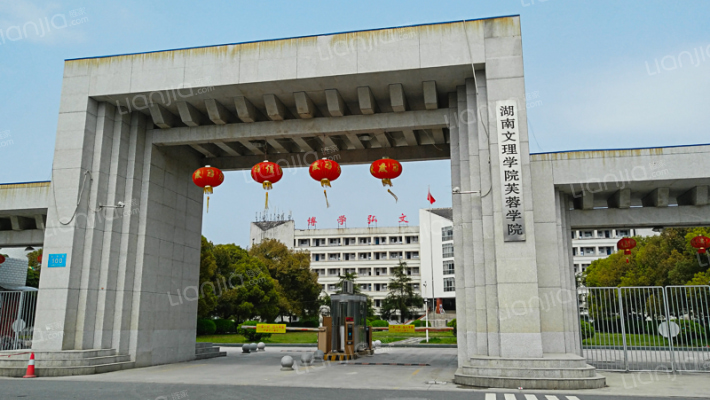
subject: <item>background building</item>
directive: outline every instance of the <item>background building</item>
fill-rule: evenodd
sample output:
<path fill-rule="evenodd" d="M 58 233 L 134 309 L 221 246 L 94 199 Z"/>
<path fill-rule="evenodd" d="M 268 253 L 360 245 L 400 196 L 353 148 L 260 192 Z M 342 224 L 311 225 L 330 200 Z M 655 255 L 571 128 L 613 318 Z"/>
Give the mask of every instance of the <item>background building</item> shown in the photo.
<path fill-rule="evenodd" d="M 422 265 L 422 284 L 427 283 L 424 295 L 433 304 L 440 303 L 447 312 L 456 310 L 454 274 L 455 270 L 454 259 L 453 230 L 453 213 L 452 208 L 436 208 L 434 209 L 423 209 L 419 211 Z"/>
<path fill-rule="evenodd" d="M 571 231 L 572 239 L 573 262 L 575 274 L 579 277 L 594 260 L 606 257 L 614 253 L 618 250 L 617 245 L 618 240 L 624 237 L 641 236 L 651 236 L 659 234 L 651 229 L 607 228 L 603 229 L 593 229 L 575 230 Z"/>

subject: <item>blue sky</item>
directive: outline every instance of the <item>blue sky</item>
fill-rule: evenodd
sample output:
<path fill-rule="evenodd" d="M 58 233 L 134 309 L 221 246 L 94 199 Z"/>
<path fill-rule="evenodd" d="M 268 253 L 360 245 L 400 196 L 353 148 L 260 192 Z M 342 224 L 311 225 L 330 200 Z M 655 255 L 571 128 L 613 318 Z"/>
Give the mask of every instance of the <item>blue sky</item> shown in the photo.
<path fill-rule="evenodd" d="M 33 2 L 22 0 L 0 0 L 0 29 L 4 34 L 12 27 L 49 18 L 61 27 L 63 14 L 69 25 L 40 35 L 30 32 L 18 39 L 0 36 L 0 182 L 50 180 L 64 59 L 199 46 L 515 14 L 521 14 L 531 148 L 533 152 L 587 149 L 663 146 L 709 143 L 710 103 L 710 1 L 578 1 L 574 0 L 418 1 L 199 1 L 71 1 Z M 306 228 L 306 218 L 316 216 L 320 227 L 336 227 L 336 217 L 346 215 L 349 226 L 366 226 L 367 214 L 377 215 L 380 226 L 397 225 L 399 214 L 406 214 L 411 225 L 418 223 L 418 209 L 427 206 L 426 191 L 429 185 L 437 201 L 434 206 L 446 207 L 451 205 L 449 162 L 405 163 L 403 175 L 395 181 L 394 191 L 401 198 L 397 204 L 363 166 L 344 167 L 342 176 L 329 192 L 332 207 L 326 210 L 321 190 L 304 169 L 288 171 L 271 193 L 272 211 L 292 212 L 298 228 Z M 226 183 L 216 190 L 202 231 L 214 242 L 248 243 L 248 224 L 263 207 L 263 190 L 240 172 L 228 173 Z"/>

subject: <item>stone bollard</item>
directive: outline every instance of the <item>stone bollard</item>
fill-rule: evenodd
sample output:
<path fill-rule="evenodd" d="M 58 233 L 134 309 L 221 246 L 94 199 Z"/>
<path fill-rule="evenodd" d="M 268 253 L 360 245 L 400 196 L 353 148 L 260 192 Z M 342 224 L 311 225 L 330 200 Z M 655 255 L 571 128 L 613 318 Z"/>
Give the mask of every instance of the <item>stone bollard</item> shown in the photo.
<path fill-rule="evenodd" d="M 294 361 L 292 357 L 290 356 L 283 356 L 281 360 L 281 371 L 293 371 L 293 367 Z"/>
<path fill-rule="evenodd" d="M 314 357 L 313 353 L 312 353 L 308 352 L 310 353 L 305 353 L 301 354 L 300 359 L 301 361 L 301 365 L 306 366 L 310 366 L 313 362 Z"/>
<path fill-rule="evenodd" d="M 321 350 L 317 350 L 313 353 L 314 361 L 318 363 L 322 363 L 324 360 L 324 352 Z"/>
<path fill-rule="evenodd" d="M 257 350 L 260 351 L 265 351 L 265 343 L 263 342 L 259 342 L 257 345 Z"/>
<path fill-rule="evenodd" d="M 257 344 L 255 343 L 251 343 L 249 348 L 250 351 L 255 351 L 253 352 L 257 351 Z"/>
<path fill-rule="evenodd" d="M 250 352 L 250 345 L 245 343 L 242 347 L 243 353 L 249 354 Z"/>
<path fill-rule="evenodd" d="M 382 346 L 380 345 L 382 344 L 380 340 L 377 340 L 373 342 L 373 347 L 376 349 Z"/>

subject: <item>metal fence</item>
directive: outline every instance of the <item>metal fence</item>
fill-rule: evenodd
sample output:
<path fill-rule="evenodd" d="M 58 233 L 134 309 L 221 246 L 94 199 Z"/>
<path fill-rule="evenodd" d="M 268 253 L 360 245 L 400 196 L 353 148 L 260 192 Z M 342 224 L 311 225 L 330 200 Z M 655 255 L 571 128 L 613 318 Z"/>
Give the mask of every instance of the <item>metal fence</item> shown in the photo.
<path fill-rule="evenodd" d="M 31 348 L 35 316 L 37 293 L 36 291 L 0 291 L 0 350 L 9 350 L 26 349 Z"/>
<path fill-rule="evenodd" d="M 656 370 L 710 372 L 710 286 L 669 286 L 665 287 L 580 288 L 578 292 L 582 325 L 582 349 L 589 364 L 603 370 L 642 371 Z"/>

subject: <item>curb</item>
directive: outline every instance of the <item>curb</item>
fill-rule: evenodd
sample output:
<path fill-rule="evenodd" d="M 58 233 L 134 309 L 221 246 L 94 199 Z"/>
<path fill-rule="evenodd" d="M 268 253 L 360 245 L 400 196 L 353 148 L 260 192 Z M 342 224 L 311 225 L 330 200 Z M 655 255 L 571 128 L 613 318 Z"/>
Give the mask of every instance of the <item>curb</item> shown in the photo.
<path fill-rule="evenodd" d="M 457 348 L 457 345 L 453 344 L 405 344 L 399 345 L 392 343 L 388 344 L 383 344 L 380 348 L 392 347 L 413 348 Z M 267 347 L 312 347 L 317 348 L 317 344 L 299 343 L 292 344 L 280 343 L 266 343 Z M 224 347 L 242 347 L 244 343 L 213 343 L 213 346 Z"/>

